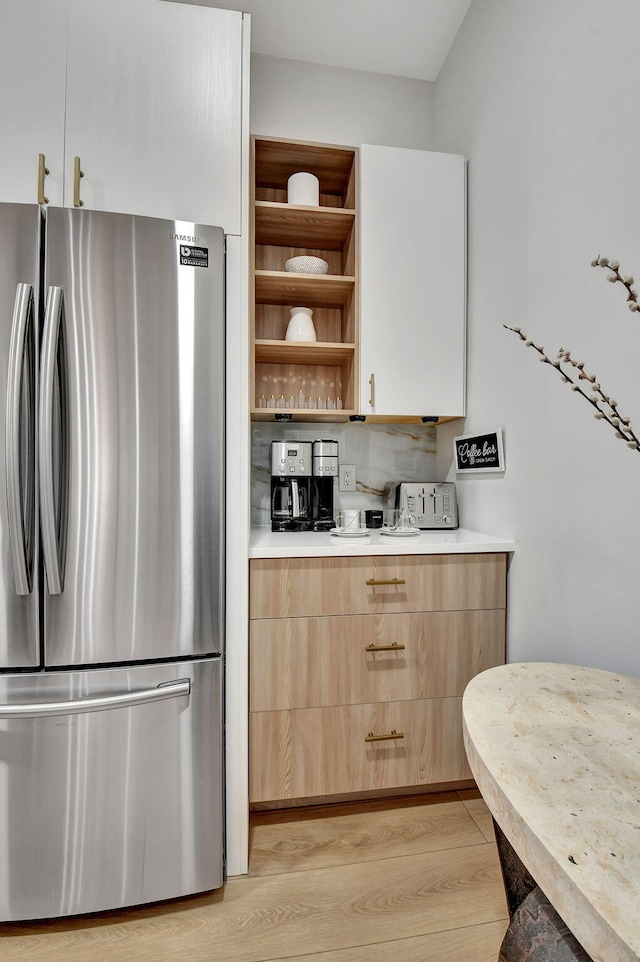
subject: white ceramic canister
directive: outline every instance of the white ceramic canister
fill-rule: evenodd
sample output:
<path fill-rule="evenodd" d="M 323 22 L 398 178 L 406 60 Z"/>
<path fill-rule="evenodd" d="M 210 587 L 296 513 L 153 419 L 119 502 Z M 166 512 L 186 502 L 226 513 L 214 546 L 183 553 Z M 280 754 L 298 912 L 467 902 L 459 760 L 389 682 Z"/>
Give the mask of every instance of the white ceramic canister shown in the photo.
<path fill-rule="evenodd" d="M 319 206 L 319 179 L 314 175 L 307 172 L 298 172 L 293 174 L 288 178 L 287 185 L 287 200 L 289 204 L 309 206 Z"/>
<path fill-rule="evenodd" d="M 305 307 L 292 307 L 290 310 L 290 319 L 286 331 L 285 340 L 290 341 L 313 342 L 317 340 L 316 333 L 312 318 L 313 314 L 312 309 Z"/>

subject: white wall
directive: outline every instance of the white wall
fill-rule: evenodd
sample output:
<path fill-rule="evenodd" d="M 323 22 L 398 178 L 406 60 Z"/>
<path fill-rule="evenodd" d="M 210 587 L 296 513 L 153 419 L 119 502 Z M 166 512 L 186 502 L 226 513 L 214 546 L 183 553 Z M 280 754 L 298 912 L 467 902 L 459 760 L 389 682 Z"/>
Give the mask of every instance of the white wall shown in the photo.
<path fill-rule="evenodd" d="M 640 453 L 627 449 L 608 426 L 593 419 L 591 407 L 567 388 L 553 370 L 501 326 L 515 323 L 553 354 L 562 345 L 581 358 L 640 428 L 640 316 L 627 311 L 623 287 L 606 282 L 606 272 L 589 265 L 598 253 L 618 258 L 626 272 L 640 277 L 640 57 L 640 4 L 631 0 L 475 0 L 435 87 L 438 148 L 464 153 L 469 159 L 469 358 L 466 432 L 504 427 L 507 471 L 503 478 L 458 479 L 465 526 L 515 538 L 518 546 L 510 572 L 509 660 L 567 661 L 640 675 Z M 439 428 L 439 465 L 449 461 L 449 441 Z M 462 433 L 458 423 L 447 434 Z"/>
<path fill-rule="evenodd" d="M 251 60 L 251 103 L 250 130 L 256 134 L 355 146 L 365 143 L 428 149 L 433 146 L 433 110 L 434 84 L 430 82 L 253 54 Z"/>

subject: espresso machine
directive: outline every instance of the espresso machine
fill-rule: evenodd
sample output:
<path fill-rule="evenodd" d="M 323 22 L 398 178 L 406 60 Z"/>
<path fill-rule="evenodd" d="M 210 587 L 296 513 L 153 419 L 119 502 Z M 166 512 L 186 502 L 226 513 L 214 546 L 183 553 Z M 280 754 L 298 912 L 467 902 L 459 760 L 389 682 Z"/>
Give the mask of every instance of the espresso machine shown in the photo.
<path fill-rule="evenodd" d="M 271 442 L 271 530 L 275 532 L 300 531 L 326 531 L 333 527 L 333 498 L 334 478 L 338 476 L 338 442 L 329 440 L 319 440 L 312 442 L 287 440 Z"/>

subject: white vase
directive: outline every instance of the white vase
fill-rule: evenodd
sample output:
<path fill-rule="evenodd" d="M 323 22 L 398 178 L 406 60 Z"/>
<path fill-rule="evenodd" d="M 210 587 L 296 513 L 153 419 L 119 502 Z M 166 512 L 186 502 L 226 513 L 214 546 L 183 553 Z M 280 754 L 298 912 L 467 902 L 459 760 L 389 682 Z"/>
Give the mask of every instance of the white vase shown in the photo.
<path fill-rule="evenodd" d="M 299 172 L 293 174 L 288 178 L 287 185 L 287 201 L 289 204 L 309 206 L 319 206 L 319 179 L 314 175 L 307 172 Z"/>
<path fill-rule="evenodd" d="M 313 342 L 317 340 L 316 333 L 312 318 L 313 313 L 310 308 L 302 307 L 292 307 L 290 310 L 290 319 L 286 331 L 285 340 L 290 341 Z"/>

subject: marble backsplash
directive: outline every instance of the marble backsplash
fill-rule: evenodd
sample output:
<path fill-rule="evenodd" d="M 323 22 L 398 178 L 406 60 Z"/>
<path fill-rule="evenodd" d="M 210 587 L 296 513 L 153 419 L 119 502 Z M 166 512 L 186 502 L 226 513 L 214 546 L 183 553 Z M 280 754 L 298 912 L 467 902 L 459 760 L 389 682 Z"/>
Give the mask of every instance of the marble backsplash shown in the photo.
<path fill-rule="evenodd" d="M 251 525 L 268 525 L 270 521 L 270 444 L 272 440 L 294 439 L 304 441 L 311 441 L 321 438 L 336 440 L 339 445 L 339 458 L 342 463 L 356 464 L 356 492 L 339 492 L 337 478 L 335 482 L 334 504 L 336 508 L 355 508 L 363 510 L 383 507 L 383 487 L 387 480 L 439 480 L 436 476 L 436 430 L 434 426 L 418 424 L 370 424 L 354 423 L 321 425 L 299 424 L 255 423 L 252 427 L 252 464 Z"/>

